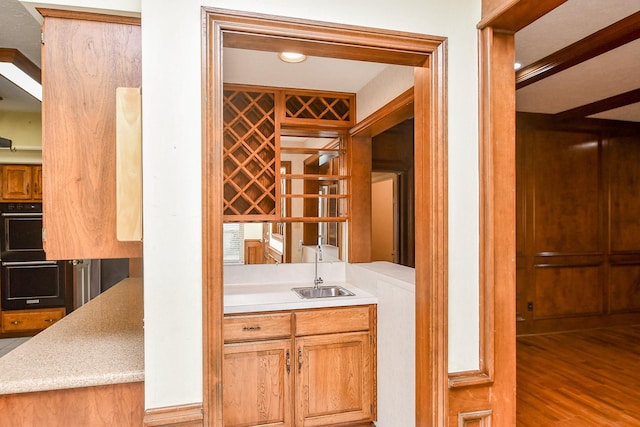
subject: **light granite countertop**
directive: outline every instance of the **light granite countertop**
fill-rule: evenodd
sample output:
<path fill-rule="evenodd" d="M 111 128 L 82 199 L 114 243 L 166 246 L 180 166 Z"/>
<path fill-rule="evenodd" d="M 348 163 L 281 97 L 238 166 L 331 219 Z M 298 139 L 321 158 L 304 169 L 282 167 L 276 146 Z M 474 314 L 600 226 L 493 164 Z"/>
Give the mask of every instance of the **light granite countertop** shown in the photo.
<path fill-rule="evenodd" d="M 128 278 L 119 283 L 10 352 L 0 359 L 0 394 L 8 394 L 144 381 L 143 326 L 143 291 L 142 278 Z"/>
<path fill-rule="evenodd" d="M 321 286 L 339 285 L 354 293 L 356 295 L 325 298 L 303 299 L 295 294 L 291 289 L 295 287 L 313 287 L 307 283 L 299 283 L 258 284 L 225 284 L 224 289 L 224 313 L 229 314 L 287 310 L 317 308 L 360 305 L 377 304 L 377 297 L 351 284 L 343 282 L 335 282 L 325 283 Z"/>

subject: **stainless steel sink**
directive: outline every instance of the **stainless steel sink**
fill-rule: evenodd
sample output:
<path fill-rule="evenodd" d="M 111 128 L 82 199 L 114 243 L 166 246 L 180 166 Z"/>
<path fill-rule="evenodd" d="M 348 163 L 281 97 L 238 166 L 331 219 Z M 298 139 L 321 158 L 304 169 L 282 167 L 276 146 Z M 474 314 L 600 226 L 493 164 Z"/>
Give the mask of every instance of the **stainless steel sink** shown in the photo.
<path fill-rule="evenodd" d="M 320 286 L 316 288 L 314 287 L 306 287 L 292 288 L 292 290 L 300 297 L 304 299 L 325 298 L 330 297 L 351 296 L 355 295 L 355 294 L 344 288 L 340 286 Z"/>

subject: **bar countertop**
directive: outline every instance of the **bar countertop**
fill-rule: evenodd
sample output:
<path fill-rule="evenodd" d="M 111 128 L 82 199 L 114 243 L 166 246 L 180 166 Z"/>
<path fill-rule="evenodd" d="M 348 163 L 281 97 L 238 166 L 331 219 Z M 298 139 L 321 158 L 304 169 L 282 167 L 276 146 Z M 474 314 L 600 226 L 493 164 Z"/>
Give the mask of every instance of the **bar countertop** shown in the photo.
<path fill-rule="evenodd" d="M 141 278 L 130 278 L 122 281 L 10 352 L 0 359 L 0 394 L 8 394 L 74 388 L 144 381 L 143 324 L 143 287 Z"/>

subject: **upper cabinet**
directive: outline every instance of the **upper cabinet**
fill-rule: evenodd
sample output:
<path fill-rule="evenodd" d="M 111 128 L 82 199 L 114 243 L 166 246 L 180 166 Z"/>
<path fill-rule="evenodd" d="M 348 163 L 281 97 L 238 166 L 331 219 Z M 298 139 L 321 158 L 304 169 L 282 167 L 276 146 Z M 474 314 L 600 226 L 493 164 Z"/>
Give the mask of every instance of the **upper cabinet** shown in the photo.
<path fill-rule="evenodd" d="M 44 17 L 42 59 L 43 105 L 43 206 L 44 248 L 48 259 L 113 258 L 136 258 L 142 256 L 142 242 L 118 241 L 116 227 L 116 88 L 121 87 L 141 87 L 141 37 L 139 19 L 41 9 Z"/>
<path fill-rule="evenodd" d="M 325 222 L 340 222 L 348 219 L 348 176 L 346 164 L 348 130 L 355 122 L 355 99 L 354 94 L 234 85 L 225 85 L 223 118 L 224 124 L 224 151 L 223 155 L 224 175 L 224 221 Z"/>
<path fill-rule="evenodd" d="M 42 198 L 42 167 L 39 165 L 4 165 L 2 168 L 2 201 L 40 201 Z"/>

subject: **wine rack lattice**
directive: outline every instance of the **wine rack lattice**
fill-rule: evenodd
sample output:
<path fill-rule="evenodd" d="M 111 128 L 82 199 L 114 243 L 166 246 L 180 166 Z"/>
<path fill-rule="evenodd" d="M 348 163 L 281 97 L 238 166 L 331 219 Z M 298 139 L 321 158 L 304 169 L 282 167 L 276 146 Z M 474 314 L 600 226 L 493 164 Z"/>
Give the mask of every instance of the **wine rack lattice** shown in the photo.
<path fill-rule="evenodd" d="M 331 96 L 324 94 L 313 95 L 305 94 L 285 93 L 285 120 L 298 119 L 321 121 L 344 122 L 348 123 L 352 121 L 351 112 L 351 108 L 352 98 L 348 96 Z"/>
<path fill-rule="evenodd" d="M 225 90 L 223 107 L 224 137 L 223 167 L 224 171 L 224 215 L 276 215 L 276 152 L 275 97 L 274 93 L 257 91 L 243 91 Z"/>

